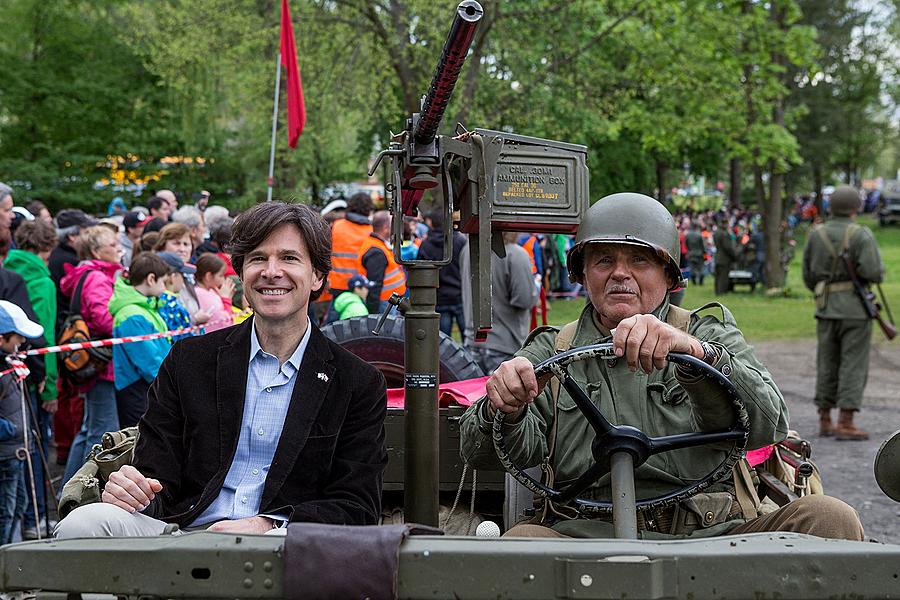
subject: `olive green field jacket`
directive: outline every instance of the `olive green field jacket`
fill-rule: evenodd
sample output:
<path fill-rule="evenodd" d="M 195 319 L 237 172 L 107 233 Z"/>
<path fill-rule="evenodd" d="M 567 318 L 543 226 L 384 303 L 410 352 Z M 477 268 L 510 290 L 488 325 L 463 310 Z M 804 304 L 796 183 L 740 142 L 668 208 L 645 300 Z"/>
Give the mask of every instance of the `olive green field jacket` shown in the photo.
<path fill-rule="evenodd" d="M 716 384 L 705 378 L 694 376 L 671 364 L 650 374 L 629 371 L 624 358 L 612 360 L 591 360 L 572 363 L 567 369 L 612 424 L 635 426 L 651 437 L 730 428 L 737 421 L 733 405 Z M 713 345 L 720 355 L 714 367 L 731 378 L 745 404 L 751 422 L 747 450 L 784 440 L 788 430 L 788 412 L 782 395 L 725 307 L 716 303 L 691 314 L 686 329 L 690 334 Z M 706 476 L 722 462 L 732 445 L 727 443 L 678 450 L 653 456 L 635 471 L 635 485 L 638 500 L 665 494 Z M 593 464 L 590 447 L 595 433 L 565 390 L 560 387 L 558 402 L 558 434 L 552 463 L 557 484 L 574 480 Z M 547 385 L 519 421 L 505 424 L 506 446 L 514 463 L 522 469 L 541 464 L 547 453 L 547 431 L 552 418 L 551 385 Z M 486 398 L 482 398 L 468 409 L 461 420 L 461 457 L 475 468 L 502 470 L 490 436 L 491 424 L 486 418 Z M 517 354 L 536 364 L 555 354 L 556 328 L 543 328 L 534 332 Z M 581 314 L 570 348 L 611 341 L 608 332 L 600 329 L 589 304 Z M 608 474 L 581 495 L 586 498 L 610 501 L 611 495 Z M 714 485 L 707 491 L 733 491 L 731 480 Z M 667 300 L 655 313 L 664 320 L 670 314 Z M 719 533 L 743 521 L 738 521 L 709 530 L 706 535 Z"/>

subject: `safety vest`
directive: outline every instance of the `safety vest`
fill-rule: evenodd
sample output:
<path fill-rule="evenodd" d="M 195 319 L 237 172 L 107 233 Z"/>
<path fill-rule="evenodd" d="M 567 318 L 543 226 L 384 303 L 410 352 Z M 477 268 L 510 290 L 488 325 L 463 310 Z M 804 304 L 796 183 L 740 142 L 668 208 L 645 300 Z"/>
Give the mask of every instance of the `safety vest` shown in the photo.
<path fill-rule="evenodd" d="M 372 229 L 371 224 L 360 224 L 344 219 L 339 219 L 332 224 L 332 268 L 328 280 L 328 285 L 331 289 L 340 290 L 347 290 L 349 279 L 354 275 L 362 274 L 362 268 L 361 259 L 364 252 L 361 248 L 364 242 L 368 239 Z"/>
<path fill-rule="evenodd" d="M 392 293 L 396 293 L 402 297 L 406 291 L 406 278 L 403 270 L 396 262 L 392 251 L 383 240 L 374 235 L 370 235 L 363 243 L 360 252 L 360 256 L 364 256 L 369 249 L 376 248 L 383 251 L 387 259 L 387 265 L 385 271 L 382 290 L 381 291 L 380 300 L 385 301 L 389 299 Z"/>
<path fill-rule="evenodd" d="M 536 236 L 532 235 L 527 240 L 520 244 L 524 248 L 528 254 L 531 264 L 532 270 L 532 274 L 537 274 L 538 272 L 536 261 L 535 252 L 535 245 L 537 244 L 538 240 Z"/>

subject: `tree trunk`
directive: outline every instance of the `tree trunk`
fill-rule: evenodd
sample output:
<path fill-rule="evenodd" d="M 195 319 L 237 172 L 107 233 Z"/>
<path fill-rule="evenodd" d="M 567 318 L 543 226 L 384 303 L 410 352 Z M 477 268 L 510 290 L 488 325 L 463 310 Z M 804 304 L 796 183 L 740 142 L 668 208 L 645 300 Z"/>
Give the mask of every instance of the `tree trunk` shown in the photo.
<path fill-rule="evenodd" d="M 775 171 L 773 164 L 769 182 L 769 201 L 763 205 L 763 219 L 765 246 L 765 259 L 766 287 L 770 289 L 784 287 L 784 275 L 781 265 L 781 238 L 780 227 L 783 216 L 782 191 L 783 175 Z"/>
<path fill-rule="evenodd" d="M 781 264 L 781 236 L 780 229 L 783 212 L 782 188 L 783 184 L 783 173 L 779 171 L 775 160 L 771 160 L 769 164 L 770 177 L 769 182 L 769 202 L 764 204 L 763 217 L 765 248 L 765 259 L 766 285 L 768 289 L 782 288 L 784 284 L 784 274 Z M 779 128 L 784 128 L 785 123 L 784 114 L 784 99 L 783 94 L 773 99 L 772 118 L 773 124 Z M 770 15 L 774 25 L 783 30 L 785 26 L 785 9 L 779 1 L 772 1 L 770 9 Z M 771 56 L 774 65 L 785 65 L 786 61 L 784 56 L 776 49 Z"/>
<path fill-rule="evenodd" d="M 754 170 L 754 186 L 755 198 L 757 210 L 762 212 L 766 203 L 765 191 L 765 187 L 763 179 L 763 171 L 762 166 L 754 165 L 753 172 Z"/>
<path fill-rule="evenodd" d="M 740 171 L 740 160 L 735 157 L 730 159 L 729 170 L 729 192 L 730 206 L 738 208 L 741 206 L 741 194 Z"/>
<path fill-rule="evenodd" d="M 655 160 L 656 168 L 657 199 L 661 203 L 665 203 L 666 195 L 665 182 L 667 167 L 665 163 L 660 160 Z"/>

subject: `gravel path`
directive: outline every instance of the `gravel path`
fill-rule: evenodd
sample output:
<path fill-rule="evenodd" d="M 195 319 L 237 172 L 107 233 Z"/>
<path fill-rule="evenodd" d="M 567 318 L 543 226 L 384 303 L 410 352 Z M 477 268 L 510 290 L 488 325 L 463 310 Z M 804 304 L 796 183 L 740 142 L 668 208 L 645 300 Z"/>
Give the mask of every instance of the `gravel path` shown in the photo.
<path fill-rule="evenodd" d="M 789 342 L 765 342 L 754 345 L 758 356 L 767 365 L 785 397 L 790 411 L 791 427 L 811 442 L 813 447 L 812 458 L 820 468 L 826 493 L 846 501 L 859 511 L 867 536 L 882 541 L 900 544 L 900 505 L 889 498 L 881 491 L 874 479 L 873 466 L 876 453 L 881 443 L 900 428 L 900 342 L 873 344 L 870 362 L 870 369 L 863 407 L 856 419 L 857 425 L 870 433 L 870 441 L 842 442 L 829 438 L 818 438 L 818 419 L 813 401 L 815 390 L 815 341 L 794 341 Z M 900 464 L 896 470 L 900 478 Z"/>

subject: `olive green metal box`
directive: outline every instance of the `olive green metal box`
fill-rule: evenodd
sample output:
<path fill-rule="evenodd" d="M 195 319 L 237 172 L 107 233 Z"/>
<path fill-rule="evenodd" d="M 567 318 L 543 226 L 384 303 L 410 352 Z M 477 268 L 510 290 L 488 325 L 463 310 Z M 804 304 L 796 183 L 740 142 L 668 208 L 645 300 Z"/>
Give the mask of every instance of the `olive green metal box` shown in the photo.
<path fill-rule="evenodd" d="M 440 455 L 440 472 L 439 483 L 441 491 L 457 491 L 462 474 L 463 463 L 459 455 L 460 439 L 459 421 L 466 408 L 459 406 L 441 408 L 439 417 Z M 384 491 L 399 491 L 404 489 L 404 468 L 405 450 L 404 435 L 405 419 L 403 409 L 388 409 L 385 425 L 388 462 L 384 478 Z M 497 471 L 479 471 L 477 476 L 478 490 L 504 490 L 504 473 Z M 464 489 L 471 489 L 471 469 L 467 474 Z"/>
<path fill-rule="evenodd" d="M 482 142 L 474 148 L 464 192 L 457 200 L 461 214 L 461 231 L 474 234 L 487 220 L 493 230 L 540 232 L 575 233 L 589 203 L 589 173 L 586 165 L 587 147 L 580 145 L 476 128 Z"/>

